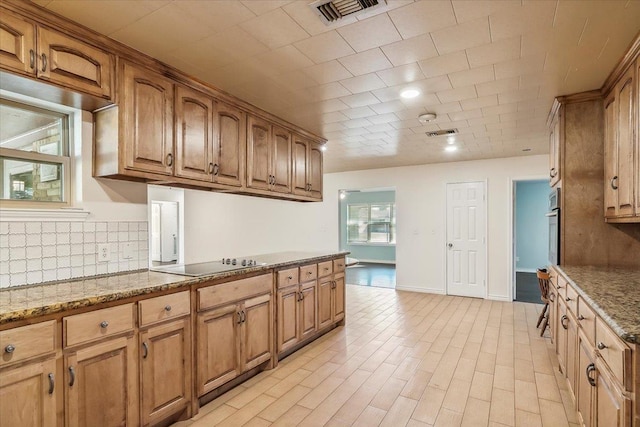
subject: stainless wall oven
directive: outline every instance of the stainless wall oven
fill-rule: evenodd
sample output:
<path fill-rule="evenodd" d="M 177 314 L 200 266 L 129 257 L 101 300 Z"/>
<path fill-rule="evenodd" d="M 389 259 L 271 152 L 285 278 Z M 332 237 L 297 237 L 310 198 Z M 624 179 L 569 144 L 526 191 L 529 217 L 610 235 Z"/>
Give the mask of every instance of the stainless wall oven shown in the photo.
<path fill-rule="evenodd" d="M 549 243 L 548 260 L 551 265 L 560 265 L 560 188 L 553 188 L 549 198 L 549 212 L 545 215 L 548 217 L 549 225 Z"/>

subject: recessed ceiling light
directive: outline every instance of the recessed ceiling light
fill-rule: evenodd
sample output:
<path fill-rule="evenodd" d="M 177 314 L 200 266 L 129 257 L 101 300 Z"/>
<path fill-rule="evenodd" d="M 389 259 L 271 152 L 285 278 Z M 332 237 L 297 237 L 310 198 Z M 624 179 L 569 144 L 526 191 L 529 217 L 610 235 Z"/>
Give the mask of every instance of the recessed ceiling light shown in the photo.
<path fill-rule="evenodd" d="M 447 143 L 451 145 L 451 144 L 455 144 L 455 138 L 453 136 L 449 136 L 448 138 L 447 136 Z"/>
<path fill-rule="evenodd" d="M 432 121 L 436 119 L 437 115 L 434 113 L 425 113 L 418 116 L 418 120 L 422 123 L 424 123 Z"/>
<path fill-rule="evenodd" d="M 457 147 L 453 145 L 448 145 L 450 146 L 445 147 L 445 151 L 450 152 L 456 151 L 458 149 Z"/>
<path fill-rule="evenodd" d="M 420 95 L 420 91 L 419 90 L 410 88 L 411 89 L 406 89 L 401 92 L 400 95 L 403 98 L 407 99 L 414 98 Z"/>

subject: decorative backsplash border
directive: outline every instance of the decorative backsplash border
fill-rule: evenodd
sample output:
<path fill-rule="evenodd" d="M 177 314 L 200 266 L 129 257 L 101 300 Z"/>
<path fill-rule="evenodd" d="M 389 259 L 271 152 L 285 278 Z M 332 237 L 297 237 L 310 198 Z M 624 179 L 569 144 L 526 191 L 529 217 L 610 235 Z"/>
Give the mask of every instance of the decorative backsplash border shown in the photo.
<path fill-rule="evenodd" d="M 17 222 L 0 222 L 0 288 L 85 277 L 101 274 L 115 273 L 148 268 L 149 259 L 148 240 L 148 221 L 129 222 L 125 221 L 112 222 Z M 102 244 L 108 244 L 110 252 L 109 262 L 98 262 L 98 246 Z M 124 259 L 126 247 L 128 254 L 132 258 Z"/>

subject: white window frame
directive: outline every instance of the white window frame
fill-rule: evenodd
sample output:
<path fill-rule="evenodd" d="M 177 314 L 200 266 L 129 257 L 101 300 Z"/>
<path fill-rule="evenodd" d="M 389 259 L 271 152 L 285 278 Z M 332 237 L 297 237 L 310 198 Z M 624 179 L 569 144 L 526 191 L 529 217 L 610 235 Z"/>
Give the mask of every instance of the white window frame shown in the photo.
<path fill-rule="evenodd" d="M 346 245 L 375 246 L 395 246 L 396 242 L 371 242 L 371 232 L 369 226 L 377 223 L 371 221 L 371 207 L 377 205 L 390 205 L 391 208 L 388 234 L 389 238 L 393 237 L 391 230 L 394 222 L 396 211 L 395 202 L 362 202 L 358 203 L 353 203 L 347 204 L 346 217 Z M 350 223 L 349 210 L 350 206 L 367 206 L 368 215 L 366 223 L 367 227 L 367 241 L 349 241 L 349 227 Z"/>

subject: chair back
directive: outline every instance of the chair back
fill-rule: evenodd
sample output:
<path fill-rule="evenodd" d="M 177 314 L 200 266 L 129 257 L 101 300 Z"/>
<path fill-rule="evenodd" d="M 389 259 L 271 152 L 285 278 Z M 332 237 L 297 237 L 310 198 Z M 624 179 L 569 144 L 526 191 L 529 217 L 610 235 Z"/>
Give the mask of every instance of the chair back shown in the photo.
<path fill-rule="evenodd" d="M 540 270 L 542 269 L 537 269 L 537 276 L 541 293 L 541 298 L 543 302 L 548 303 L 549 288 L 549 284 L 550 274 L 546 271 Z"/>

